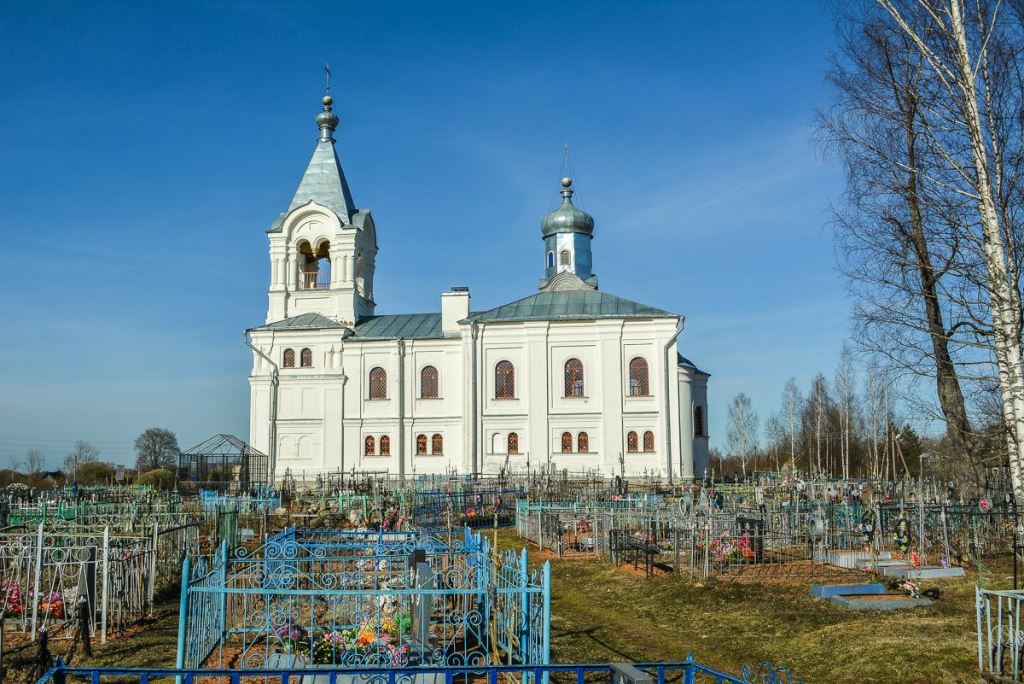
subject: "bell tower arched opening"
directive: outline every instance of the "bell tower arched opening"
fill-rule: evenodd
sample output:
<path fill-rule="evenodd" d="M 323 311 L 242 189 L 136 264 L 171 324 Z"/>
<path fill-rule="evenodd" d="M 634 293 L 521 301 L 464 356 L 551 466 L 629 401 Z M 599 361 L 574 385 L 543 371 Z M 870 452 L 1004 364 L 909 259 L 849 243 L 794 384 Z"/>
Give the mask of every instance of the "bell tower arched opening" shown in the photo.
<path fill-rule="evenodd" d="M 331 267 L 330 242 L 326 240 L 319 241 L 315 247 L 307 241 L 303 240 L 297 245 L 299 273 L 299 289 L 328 289 L 331 284 Z"/>

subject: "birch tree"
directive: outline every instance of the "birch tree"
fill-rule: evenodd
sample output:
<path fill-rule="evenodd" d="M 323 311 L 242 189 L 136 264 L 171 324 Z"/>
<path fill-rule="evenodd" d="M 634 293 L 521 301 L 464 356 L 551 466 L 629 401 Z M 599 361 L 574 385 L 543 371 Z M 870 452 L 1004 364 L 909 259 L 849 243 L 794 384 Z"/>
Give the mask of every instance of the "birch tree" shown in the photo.
<path fill-rule="evenodd" d="M 764 434 L 766 443 L 772 457 L 774 468 L 776 472 L 780 471 L 780 465 L 779 454 L 781 449 L 785 449 L 789 441 L 787 430 L 782 421 L 778 415 L 771 415 L 765 423 Z"/>
<path fill-rule="evenodd" d="M 1024 497 L 1024 373 L 1021 343 L 1022 320 L 1019 287 L 1019 268 L 1014 255 L 1013 235 L 1015 227 L 1008 224 L 1006 215 L 1000 212 L 1000 161 L 1009 151 L 1000 147 L 999 112 L 994 109 L 992 45 L 1020 38 L 1009 34 L 1008 8 L 1001 3 L 977 0 L 967 13 L 961 0 L 876 0 L 892 20 L 914 44 L 941 96 L 929 101 L 932 123 L 929 128 L 931 148 L 943 159 L 951 173 L 942 182 L 955 183 L 955 190 L 976 205 L 977 231 L 964 230 L 963 239 L 977 243 L 983 274 L 979 281 L 984 285 L 1007 438 L 1011 478 L 1016 498 Z"/>
<path fill-rule="evenodd" d="M 819 372 L 812 380 L 808 403 L 808 407 L 814 427 L 815 475 L 820 476 L 824 471 L 822 460 L 823 450 L 823 439 L 825 435 L 826 421 L 830 400 L 827 379 Z"/>
<path fill-rule="evenodd" d="M 727 445 L 730 455 L 740 459 L 743 477 L 746 478 L 747 470 L 747 462 L 756 447 L 758 438 L 758 417 L 752 406 L 750 398 L 744 393 L 740 393 L 735 396 L 728 409 L 727 416 Z"/>
<path fill-rule="evenodd" d="M 945 184 L 931 181 L 944 176 L 944 161 L 931 146 L 927 114 L 932 91 L 926 63 L 911 39 L 882 14 L 867 12 L 842 16 L 839 54 L 828 76 L 836 91 L 836 104 L 818 119 L 824 144 L 842 159 L 846 175 L 844 202 L 835 212 L 836 239 L 841 269 L 853 293 L 857 344 L 900 373 L 929 378 L 935 384 L 938 403 L 952 450 L 974 463 L 977 457 L 971 438 L 972 429 L 962 385 L 961 370 L 968 361 L 956 351 L 975 346 L 975 311 L 973 290 L 960 278 L 965 257 L 960 231 L 966 207 L 961 197 Z M 873 442 L 873 462 L 878 463 L 877 442 Z"/>
<path fill-rule="evenodd" d="M 790 377 L 783 388 L 782 399 L 782 418 L 789 444 L 790 461 L 793 467 L 797 468 L 796 447 L 798 434 L 800 427 L 800 418 L 801 406 L 803 402 L 800 391 L 795 379 Z"/>
<path fill-rule="evenodd" d="M 841 466 L 843 479 L 850 479 L 850 447 L 851 417 L 854 410 L 855 388 L 856 380 L 852 355 L 848 345 L 844 343 L 834 382 L 836 398 L 840 415 L 841 427 Z"/>

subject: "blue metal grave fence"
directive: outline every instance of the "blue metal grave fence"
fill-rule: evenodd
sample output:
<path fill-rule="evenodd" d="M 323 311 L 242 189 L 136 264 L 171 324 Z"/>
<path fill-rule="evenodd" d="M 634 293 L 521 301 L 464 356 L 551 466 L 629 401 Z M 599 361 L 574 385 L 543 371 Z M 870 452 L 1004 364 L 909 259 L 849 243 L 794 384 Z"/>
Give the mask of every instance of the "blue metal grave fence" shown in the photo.
<path fill-rule="evenodd" d="M 220 507 L 231 507 L 242 513 L 272 512 L 282 506 L 281 495 L 270 491 L 257 491 L 254 496 L 246 495 L 231 495 L 216 491 L 206 490 L 200 490 L 200 502 L 205 510 L 212 511 Z"/>
<path fill-rule="evenodd" d="M 477 667 L 456 667 L 434 666 L 382 669 L 361 667 L 343 670 L 303 667 L 272 670 L 236 670 L 187 668 L 169 669 L 145 668 L 100 668 L 66 667 L 59 663 L 38 680 L 37 684 L 158 684 L 174 682 L 182 684 L 313 684 L 465 684 L 492 684 L 518 682 L 533 684 L 547 681 L 553 684 L 583 684 L 587 682 L 606 682 L 610 684 L 648 683 L 656 684 L 797 684 L 787 669 L 764 661 L 756 667 L 744 666 L 738 674 L 731 674 L 699 663 L 690 656 L 684 661 L 667 663 L 599 664 L 496 665 Z"/>
<path fill-rule="evenodd" d="M 479 489 L 471 491 L 450 491 L 418 492 L 414 493 L 411 514 L 412 521 L 415 525 L 426 528 L 438 528 L 455 527 L 461 525 L 476 527 L 496 525 L 505 526 L 514 524 L 517 500 L 525 496 L 525 488 L 498 488 L 496 489 Z"/>
<path fill-rule="evenodd" d="M 255 669 L 325 665 L 348 667 L 475 666 L 498 662 L 539 666 L 550 661 L 550 566 L 530 572 L 524 554 L 491 552 L 488 540 L 466 530 L 447 543 L 441 535 L 418 532 L 361 532 L 288 529 L 274 536 L 253 552 L 240 547 L 231 552 L 223 544 L 208 568 L 193 569 L 187 562 L 183 570 L 177 666 L 192 668 L 229 665 Z"/>

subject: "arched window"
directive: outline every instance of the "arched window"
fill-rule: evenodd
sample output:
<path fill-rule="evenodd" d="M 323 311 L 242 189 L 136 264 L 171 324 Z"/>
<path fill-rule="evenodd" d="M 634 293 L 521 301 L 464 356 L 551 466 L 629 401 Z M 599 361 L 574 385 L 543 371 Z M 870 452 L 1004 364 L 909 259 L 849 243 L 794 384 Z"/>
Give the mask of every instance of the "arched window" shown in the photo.
<path fill-rule="evenodd" d="M 584 397 L 584 376 L 583 365 L 579 359 L 573 358 L 567 360 L 564 366 L 564 397 Z"/>
<path fill-rule="evenodd" d="M 567 250 L 563 250 L 560 252 L 559 261 L 560 265 L 565 266 L 571 266 L 571 253 Z"/>
<path fill-rule="evenodd" d="M 694 407 L 694 434 L 697 436 L 705 436 L 704 411 L 702 406 L 699 405 Z"/>
<path fill-rule="evenodd" d="M 589 436 L 587 432 L 580 432 L 577 436 L 577 451 L 580 453 L 589 453 Z"/>
<path fill-rule="evenodd" d="M 555 265 L 555 259 L 554 252 L 548 252 L 547 259 L 547 267 L 552 269 Z"/>
<path fill-rule="evenodd" d="M 427 436 L 423 434 L 419 434 L 416 439 L 416 455 L 423 455 L 427 454 Z"/>
<path fill-rule="evenodd" d="M 519 454 L 519 441 L 518 434 L 514 432 L 510 432 L 507 437 L 507 454 Z"/>
<path fill-rule="evenodd" d="M 438 372 L 436 368 L 428 365 L 421 370 L 420 385 L 421 394 L 419 398 L 426 399 L 438 399 Z"/>
<path fill-rule="evenodd" d="M 380 367 L 375 367 L 370 371 L 369 378 L 369 400 L 382 400 L 387 398 L 387 378 L 386 371 Z"/>
<path fill-rule="evenodd" d="M 649 378 L 648 365 L 645 359 L 641 357 L 636 357 L 631 360 L 629 364 L 629 392 L 630 396 L 649 396 Z"/>
<path fill-rule="evenodd" d="M 286 368 L 295 368 L 295 353 L 293 349 L 289 348 L 284 350 L 283 355 L 283 361 L 282 365 Z"/>
<path fill-rule="evenodd" d="M 643 452 L 652 452 L 655 450 L 654 435 L 652 431 L 645 431 L 643 435 Z"/>
<path fill-rule="evenodd" d="M 375 455 L 375 441 L 373 436 L 366 436 L 364 443 L 364 455 L 371 456 Z"/>
<path fill-rule="evenodd" d="M 567 432 L 563 432 L 561 436 L 561 449 L 562 453 L 571 453 L 573 445 L 573 438 L 571 433 Z"/>
<path fill-rule="evenodd" d="M 443 454 L 443 436 L 440 434 L 434 434 L 431 439 L 431 455 L 439 455 Z"/>
<path fill-rule="evenodd" d="M 313 366 L 313 358 L 311 350 L 309 348 L 305 348 L 301 350 L 300 357 L 300 365 L 304 368 L 308 368 Z"/>
<path fill-rule="evenodd" d="M 390 456 L 390 437 L 387 435 L 382 435 L 379 440 L 380 452 L 380 456 Z"/>
<path fill-rule="evenodd" d="M 515 373 L 514 368 L 511 362 L 504 360 L 497 364 L 495 370 L 495 399 L 515 399 Z"/>
<path fill-rule="evenodd" d="M 635 453 L 639 451 L 638 440 L 638 434 L 634 431 L 629 431 L 627 435 L 627 451 L 630 453 Z"/>

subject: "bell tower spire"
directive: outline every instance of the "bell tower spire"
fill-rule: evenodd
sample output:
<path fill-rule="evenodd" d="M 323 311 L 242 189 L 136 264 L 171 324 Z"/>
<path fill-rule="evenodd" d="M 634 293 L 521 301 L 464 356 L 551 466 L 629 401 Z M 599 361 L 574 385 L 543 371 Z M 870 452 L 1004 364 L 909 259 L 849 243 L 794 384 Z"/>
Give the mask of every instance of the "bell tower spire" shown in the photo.
<path fill-rule="evenodd" d="M 330 67 L 325 64 L 325 86 L 320 109 L 314 117 L 319 133 L 312 156 L 286 210 L 272 224 L 267 232 L 271 245 L 271 282 L 269 293 L 268 323 L 302 314 L 318 314 L 347 325 L 374 313 L 373 282 L 377 250 L 376 231 L 370 211 L 356 207 L 337 153 L 334 135 L 340 121 L 333 107 Z"/>

